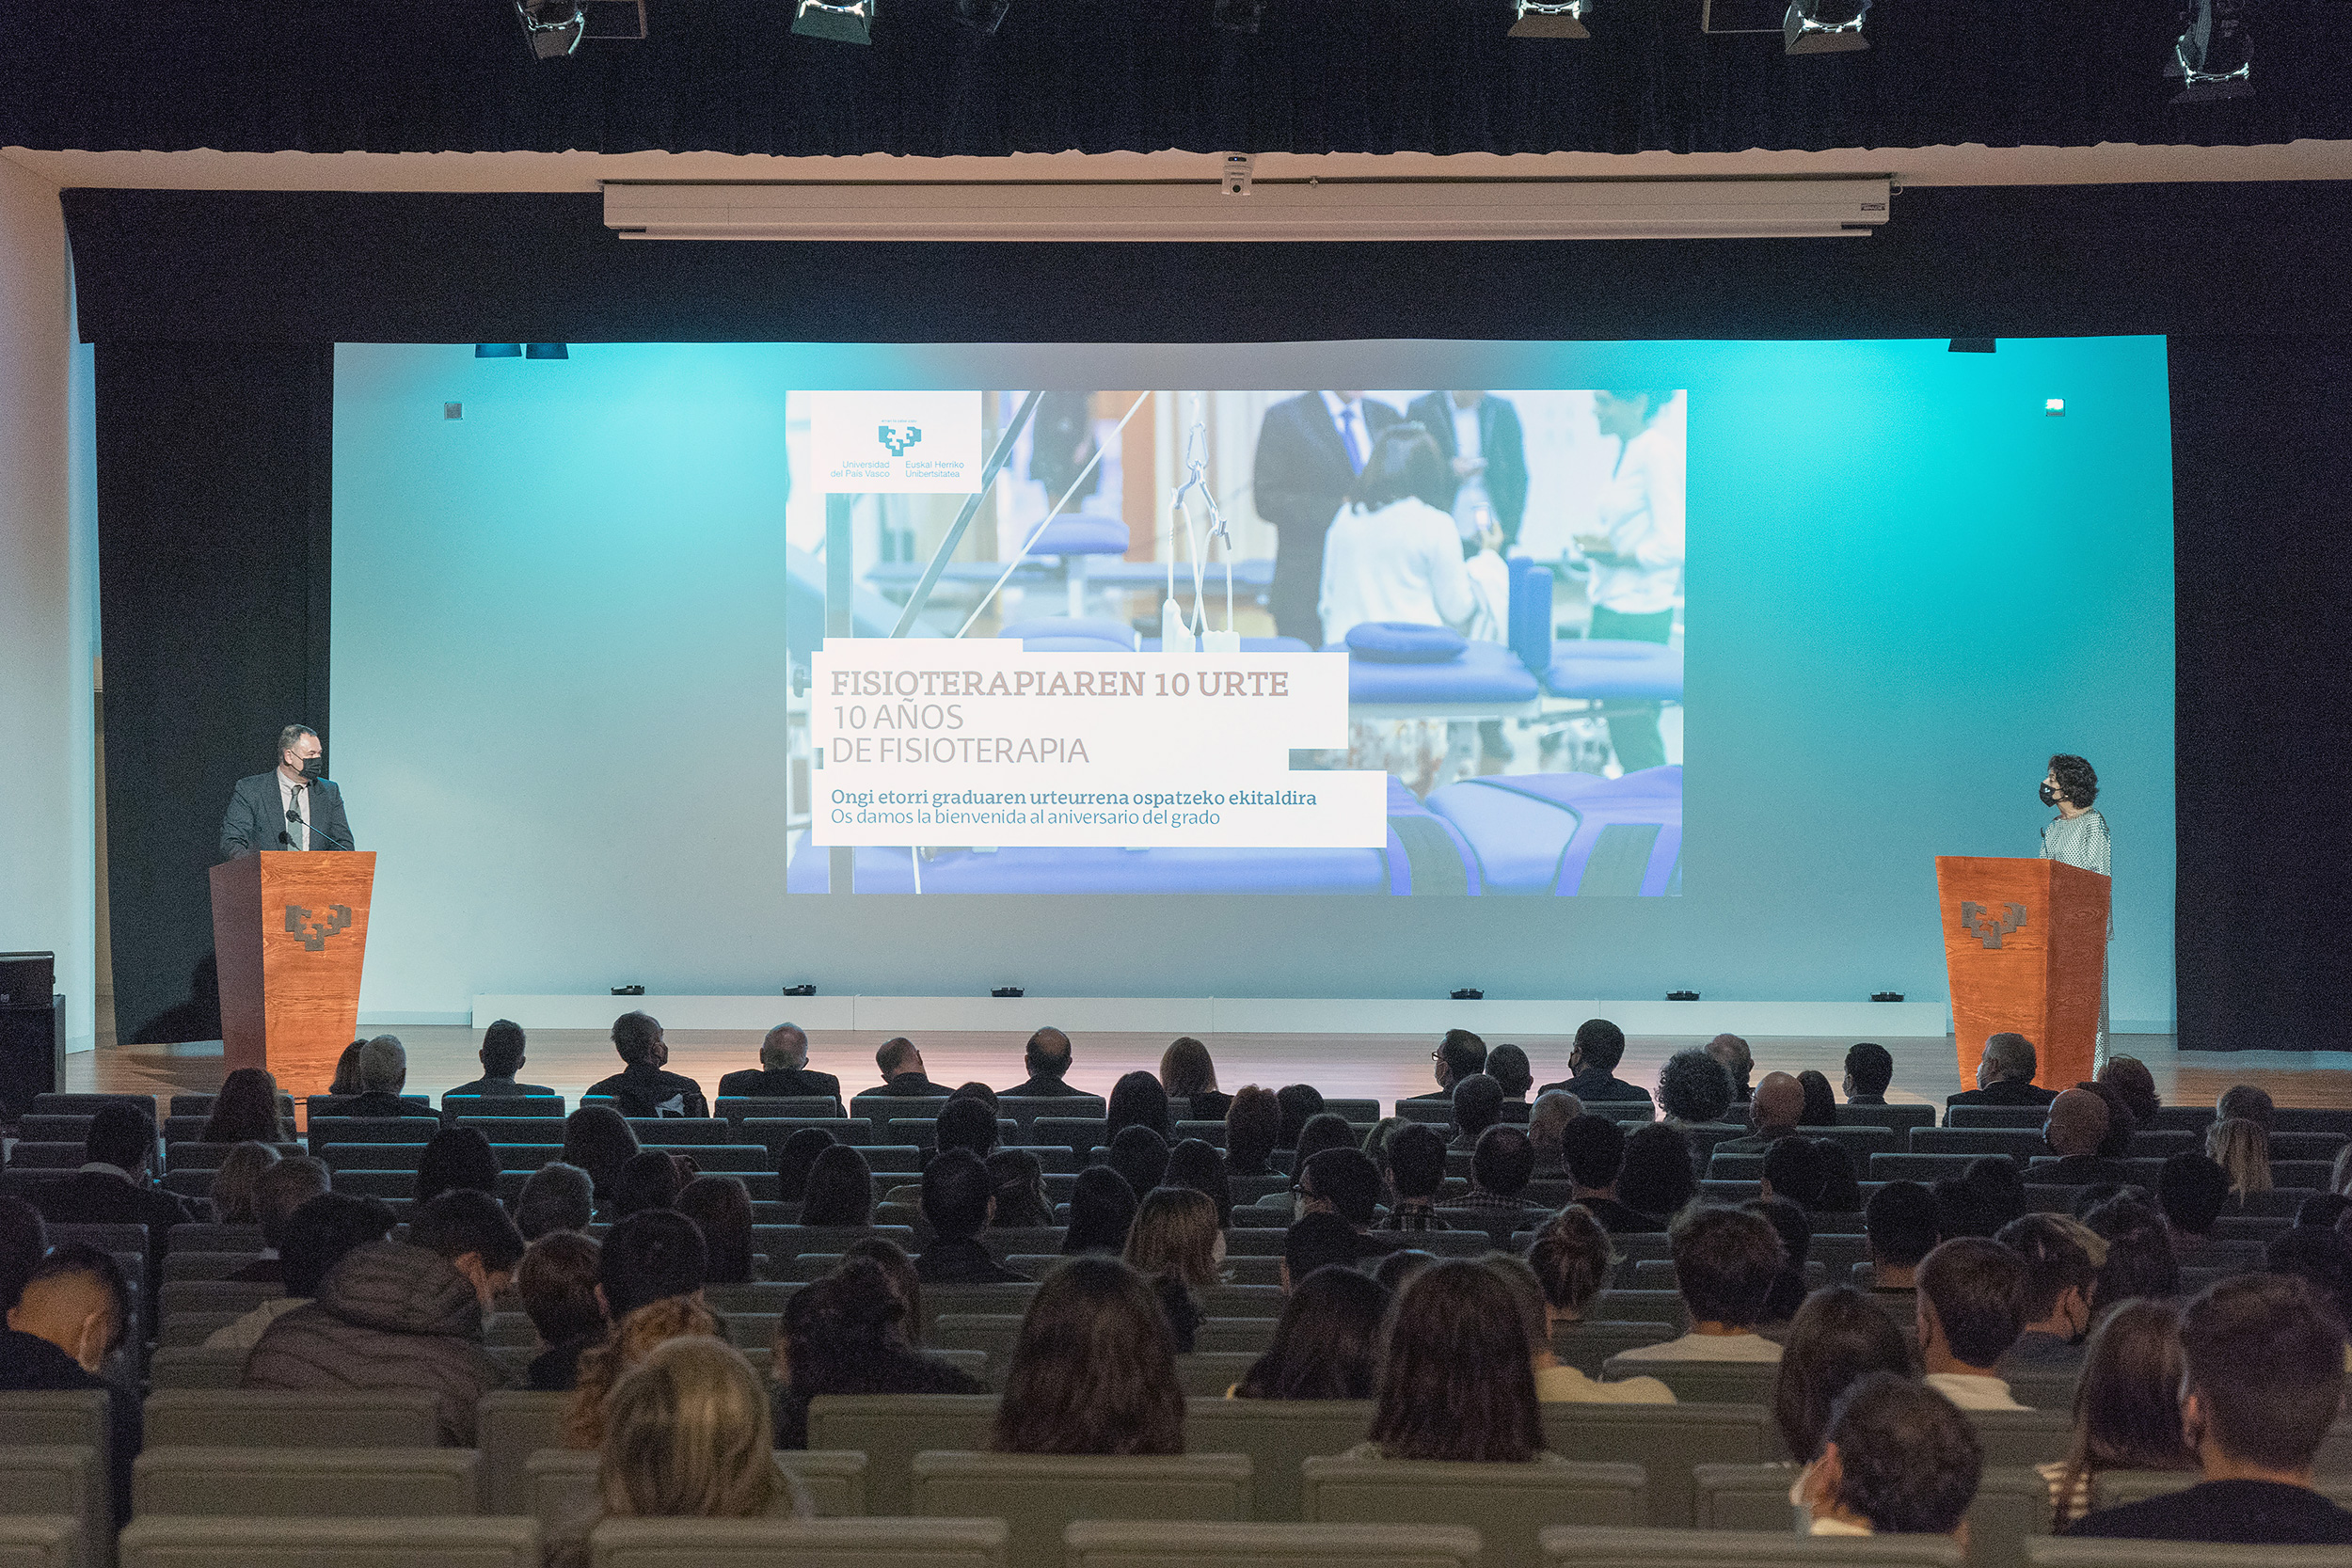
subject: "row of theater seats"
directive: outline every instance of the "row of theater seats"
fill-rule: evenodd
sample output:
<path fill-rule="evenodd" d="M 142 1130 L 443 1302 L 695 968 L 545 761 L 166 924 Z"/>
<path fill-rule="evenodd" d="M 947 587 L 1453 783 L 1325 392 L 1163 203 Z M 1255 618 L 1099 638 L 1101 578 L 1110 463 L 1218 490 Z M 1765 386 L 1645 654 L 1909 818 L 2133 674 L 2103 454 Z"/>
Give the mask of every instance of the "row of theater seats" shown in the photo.
<path fill-rule="evenodd" d="M 1553 1405 L 1544 1411 L 1546 1443 L 1565 1465 L 1416 1464 L 1343 1458 L 1369 1430 L 1369 1403 L 1188 1401 L 1184 1457 L 1119 1459 L 986 1454 L 994 1402 L 984 1396 L 870 1396 L 813 1402 L 810 1451 L 781 1454 L 827 1518 L 974 1518 L 1002 1521 L 1010 1563 L 1057 1560 L 1072 1523 L 1083 1519 L 1474 1528 L 1484 1563 L 1531 1568 L 1546 1560 L 1541 1532 L 1553 1528 L 1776 1532 L 1789 1540 L 1788 1481 L 1766 1410 L 1752 1402 L 1656 1406 Z M 133 1470 L 132 1525 L 198 1517 L 274 1520 L 279 1536 L 309 1533 L 328 1517 L 563 1521 L 579 1516 L 593 1490 L 596 1456 L 557 1447 L 566 1395 L 497 1393 L 483 1400 L 476 1449 L 436 1449 L 434 1402 L 424 1393 L 286 1394 L 159 1392 L 146 1404 L 147 1445 Z M 103 1413 L 94 1394 L 0 1394 L 0 1418 L 15 1440 L 0 1453 L 0 1513 L 72 1518 L 99 1563 L 111 1513 Z M 2064 1454 L 2072 1423 L 2063 1410 L 1970 1413 L 1986 1455 L 1966 1560 L 1977 1568 L 2023 1568 L 2031 1541 L 2048 1529 L 2049 1488 L 2031 1466 Z M 2318 1459 L 2321 1490 L 2352 1497 L 2352 1428 L 2340 1428 Z M 2100 1478 L 2101 1501 L 2122 1501 L 2187 1483 L 2193 1477 L 2111 1473 Z"/>

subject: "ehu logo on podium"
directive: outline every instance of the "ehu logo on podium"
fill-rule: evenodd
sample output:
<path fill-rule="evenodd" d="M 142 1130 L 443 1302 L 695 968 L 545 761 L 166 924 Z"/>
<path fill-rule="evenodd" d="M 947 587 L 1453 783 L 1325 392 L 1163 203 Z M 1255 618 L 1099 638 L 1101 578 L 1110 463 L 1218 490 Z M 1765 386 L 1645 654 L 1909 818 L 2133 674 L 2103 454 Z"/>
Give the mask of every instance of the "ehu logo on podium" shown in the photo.
<path fill-rule="evenodd" d="M 300 906 L 287 905 L 284 914 L 284 930 L 301 938 L 303 946 L 312 952 L 323 951 L 327 939 L 348 928 L 352 922 L 352 911 L 347 905 L 329 906 L 326 921 L 311 921 L 310 910 Z"/>
<path fill-rule="evenodd" d="M 1977 902 L 1965 901 L 1961 904 L 1960 918 L 1962 927 L 1979 938 L 1987 950 L 2000 950 L 2003 945 L 2001 938 L 2025 927 L 2027 919 L 2026 906 L 2012 902 L 2004 904 L 2005 914 L 1994 914 Z"/>

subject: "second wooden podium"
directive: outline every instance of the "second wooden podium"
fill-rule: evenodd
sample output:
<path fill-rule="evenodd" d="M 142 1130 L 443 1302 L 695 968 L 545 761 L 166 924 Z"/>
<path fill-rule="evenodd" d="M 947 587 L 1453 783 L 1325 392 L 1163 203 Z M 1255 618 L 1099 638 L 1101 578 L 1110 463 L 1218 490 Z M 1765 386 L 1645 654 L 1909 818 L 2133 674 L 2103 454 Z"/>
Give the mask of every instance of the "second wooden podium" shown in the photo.
<path fill-rule="evenodd" d="M 268 851 L 241 857 L 212 868 L 210 875 L 226 1066 L 270 1068 L 274 1062 L 307 1056 L 331 1063 L 355 1036 L 375 853 Z"/>
<path fill-rule="evenodd" d="M 2037 1048 L 2039 1086 L 2061 1089 L 2090 1078 L 2101 1011 L 2111 885 L 2110 878 L 2046 859 L 1939 857 L 1936 870 L 1961 1083 L 1972 1089 L 1987 1037 L 2009 1031 L 2026 1036 Z"/>

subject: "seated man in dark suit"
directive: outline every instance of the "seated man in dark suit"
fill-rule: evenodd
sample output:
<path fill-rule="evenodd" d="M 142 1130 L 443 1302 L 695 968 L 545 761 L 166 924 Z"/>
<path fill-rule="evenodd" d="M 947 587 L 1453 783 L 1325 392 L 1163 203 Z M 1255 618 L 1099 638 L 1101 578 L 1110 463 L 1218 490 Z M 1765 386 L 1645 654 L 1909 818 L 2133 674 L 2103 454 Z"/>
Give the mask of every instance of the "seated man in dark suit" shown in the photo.
<path fill-rule="evenodd" d="M 316 1115 L 371 1118 L 437 1117 L 437 1113 L 427 1105 L 402 1098 L 405 1078 L 405 1049 L 399 1037 L 388 1034 L 373 1037 L 360 1046 L 354 1065 L 362 1092 L 317 1105 Z"/>
<path fill-rule="evenodd" d="M 615 1020 L 612 1032 L 612 1044 L 626 1066 L 623 1071 L 591 1085 L 586 1094 L 612 1096 L 624 1117 L 707 1117 L 709 1106 L 697 1082 L 663 1069 L 669 1055 L 660 1022 L 643 1011 L 631 1011 Z"/>
<path fill-rule="evenodd" d="M 6 1312 L 6 1330 L 0 1333 L 0 1390 L 100 1390 L 107 1394 L 111 1482 L 116 1525 L 127 1522 L 131 1512 L 134 1465 L 142 1445 L 142 1409 L 135 1392 L 108 1382 L 100 1374 L 109 1355 L 119 1347 L 134 1319 L 130 1291 L 112 1256 L 87 1243 L 68 1243 L 39 1262 Z"/>
<path fill-rule="evenodd" d="M 542 1086 L 517 1083 L 516 1074 L 525 1062 L 525 1035 L 517 1023 L 501 1018 L 488 1026 L 477 1057 L 485 1072 L 480 1078 L 447 1091 L 446 1095 L 493 1097 L 551 1096 L 555 1091 Z"/>
<path fill-rule="evenodd" d="M 876 1063 L 883 1080 L 879 1087 L 864 1092 L 912 1098 L 946 1099 L 952 1092 L 948 1087 L 932 1083 L 927 1076 L 919 1050 L 905 1037 L 897 1037 L 887 1041 L 876 1052 Z"/>
<path fill-rule="evenodd" d="M 254 1200 L 264 1244 L 260 1258 L 225 1277 L 238 1282 L 283 1284 L 285 1277 L 280 1249 L 285 1228 L 295 1211 L 311 1198 L 330 1190 L 329 1169 L 318 1159 L 298 1155 L 283 1159 L 262 1172 L 254 1183 Z"/>
<path fill-rule="evenodd" d="M 921 1185 L 921 1213 L 933 1231 L 933 1240 L 915 1259 L 916 1275 L 925 1283 L 1026 1283 L 1027 1276 L 1001 1267 L 977 1237 L 995 1210 L 993 1185 L 985 1162 L 967 1148 L 946 1148 L 933 1157 L 924 1170 Z"/>
<path fill-rule="evenodd" d="M 1626 1133 L 1612 1118 L 1586 1114 L 1572 1117 L 1562 1130 L 1560 1140 L 1565 1164 L 1571 1184 L 1570 1201 L 1585 1208 L 1605 1230 L 1613 1234 L 1651 1232 L 1659 1228 L 1657 1220 L 1640 1213 L 1616 1199 L 1616 1185 L 1624 1156 Z"/>
<path fill-rule="evenodd" d="M 28 1196 L 50 1224 L 142 1224 L 148 1227 L 149 1278 L 158 1280 L 170 1226 L 193 1222 L 197 1216 L 185 1199 L 150 1184 L 150 1171 L 157 1142 L 152 1116 L 134 1103 L 107 1103 L 93 1117 L 86 1143 L 86 1163 L 72 1177 L 28 1190 Z"/>
<path fill-rule="evenodd" d="M 1039 1029 L 1029 1037 L 1025 1049 L 1025 1066 L 1030 1076 L 1025 1083 L 1002 1092 L 1010 1096 L 1065 1097 L 1082 1095 L 1085 1091 L 1069 1086 L 1063 1080 L 1073 1062 L 1073 1044 L 1063 1031 L 1050 1026 Z"/>
<path fill-rule="evenodd" d="M 2074 1087 L 2058 1095 L 2050 1103 L 2043 1130 L 2044 1141 L 2058 1159 L 2032 1163 L 2027 1173 L 2031 1181 L 2046 1185 L 2085 1186 L 2106 1182 L 2130 1182 L 2134 1176 L 2126 1163 L 2101 1155 L 2099 1150 L 2109 1131 L 2109 1110 L 2102 1097 L 2088 1090 Z"/>
<path fill-rule="evenodd" d="M 838 1078 L 808 1069 L 809 1047 L 805 1032 L 791 1022 L 781 1023 L 768 1031 L 759 1049 L 760 1067 L 729 1072 L 722 1077 L 718 1090 L 720 1098 L 820 1096 L 841 1097 Z"/>
<path fill-rule="evenodd" d="M 1622 1059 L 1626 1043 L 1622 1030 L 1613 1022 L 1596 1018 L 1581 1024 L 1576 1034 L 1569 1062 L 1571 1077 L 1559 1083 L 1543 1085 L 1544 1090 L 1559 1089 L 1576 1096 L 1581 1103 L 1637 1101 L 1648 1103 L 1651 1097 L 1646 1090 L 1614 1077 L 1614 1069 Z"/>
<path fill-rule="evenodd" d="M 1467 1151 L 1474 1148 L 1483 1133 L 1501 1121 L 1504 1096 L 1500 1083 L 1483 1072 L 1470 1074 L 1456 1083 L 1452 1093 L 1453 1127 L 1450 1148 Z"/>
<path fill-rule="evenodd" d="M 1436 1092 L 1408 1097 L 1418 1101 L 1450 1101 L 1455 1085 L 1468 1077 L 1484 1071 L 1487 1055 L 1487 1047 L 1481 1037 L 1468 1029 L 1448 1029 L 1433 1054 L 1435 1079 L 1438 1086 Z"/>
<path fill-rule="evenodd" d="M 1988 1037 L 1977 1074 L 1979 1087 L 1948 1097 L 1946 1105 L 2047 1105 L 2057 1098 L 2057 1091 L 2037 1087 L 2032 1081 L 2039 1066 L 2035 1046 L 2020 1034 L 2000 1032 Z"/>
<path fill-rule="evenodd" d="M 2352 1544 L 2352 1514 L 2312 1489 L 2314 1459 L 2342 1408 L 2345 1389 L 2344 1328 L 2304 1281 L 2273 1274 L 2223 1278 L 2192 1301 L 2183 1313 L 2180 1335 L 2184 1363 L 2181 1419 L 2206 1478 L 2201 1484 L 2143 1501 L 2091 1512 L 2066 1533 L 2079 1536 L 2265 1544 Z"/>
<path fill-rule="evenodd" d="M 1871 1042 L 1862 1042 L 1851 1046 L 1846 1055 L 1843 1085 L 1847 1104 L 1883 1106 L 1886 1104 L 1885 1092 L 1891 1083 L 1894 1068 L 1892 1055 L 1883 1046 Z"/>

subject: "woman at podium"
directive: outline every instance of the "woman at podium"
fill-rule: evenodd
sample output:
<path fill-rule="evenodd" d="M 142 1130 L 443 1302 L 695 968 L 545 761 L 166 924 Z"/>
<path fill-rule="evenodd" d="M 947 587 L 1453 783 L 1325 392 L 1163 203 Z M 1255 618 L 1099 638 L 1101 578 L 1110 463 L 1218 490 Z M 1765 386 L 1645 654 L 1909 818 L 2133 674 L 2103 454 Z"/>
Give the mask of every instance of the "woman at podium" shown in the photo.
<path fill-rule="evenodd" d="M 2042 828 L 2041 858 L 2053 860 L 2104 876 L 2110 876 L 2110 838 L 2106 817 L 2092 806 L 2099 789 L 2095 771 L 2085 758 L 2069 754 L 2053 755 L 2039 791 L 2042 804 L 2056 807 L 2059 814 Z M 2108 964 L 2103 959 L 2099 1027 L 2093 1053 L 2094 1071 L 2106 1060 L 2109 1013 Z M 2112 933 L 2112 905 L 2110 901 L 2109 941 Z"/>

